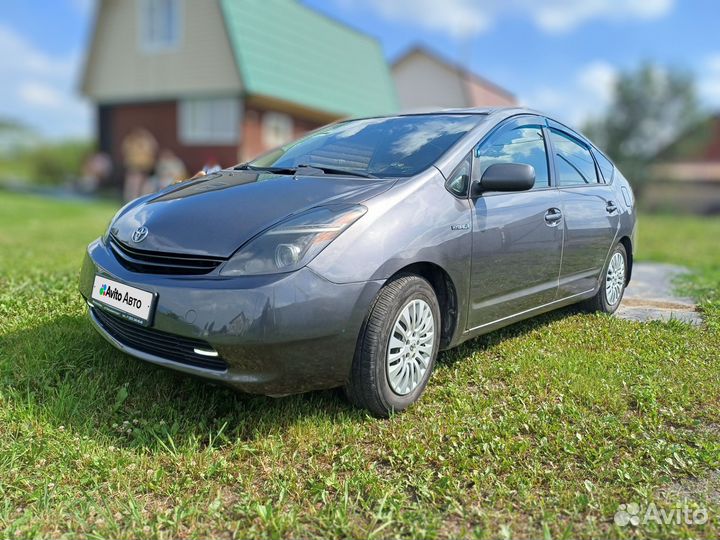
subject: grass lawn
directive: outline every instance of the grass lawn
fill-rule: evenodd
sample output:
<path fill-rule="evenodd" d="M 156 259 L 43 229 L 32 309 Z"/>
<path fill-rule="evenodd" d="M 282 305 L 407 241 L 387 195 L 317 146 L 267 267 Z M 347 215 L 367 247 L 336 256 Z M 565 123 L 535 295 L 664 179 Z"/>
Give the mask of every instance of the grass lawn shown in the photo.
<path fill-rule="evenodd" d="M 686 287 L 702 297 L 707 325 L 699 329 L 676 322 L 642 324 L 566 310 L 495 332 L 442 355 L 425 396 L 417 406 L 390 420 L 377 420 L 349 407 L 336 390 L 279 399 L 242 395 L 142 363 L 115 351 L 92 329 L 75 285 L 84 246 L 102 232 L 115 209 L 108 205 L 54 201 L 0 192 L 0 529 L 2 537 L 389 537 L 720 537 L 720 503 L 717 484 L 708 502 L 698 486 L 715 481 L 720 467 L 720 220 L 650 216 L 641 222 L 640 257 L 686 264 L 699 272 Z M 683 499 L 708 509 L 708 523 L 617 528 L 612 519 L 620 502 L 654 503 L 667 512 Z"/>

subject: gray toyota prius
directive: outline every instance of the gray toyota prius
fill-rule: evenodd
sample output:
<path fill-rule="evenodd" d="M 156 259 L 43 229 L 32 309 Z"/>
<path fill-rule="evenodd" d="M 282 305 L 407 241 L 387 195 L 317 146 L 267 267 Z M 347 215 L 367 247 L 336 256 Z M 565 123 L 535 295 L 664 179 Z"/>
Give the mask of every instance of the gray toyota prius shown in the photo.
<path fill-rule="evenodd" d="M 569 304 L 580 303 L 588 310 L 612 313 L 618 307 L 632 271 L 636 216 L 631 186 L 611 161 L 591 142 L 571 128 L 535 112 L 523 109 L 456 109 L 335 122 L 252 161 L 133 200 L 116 214 L 104 235 L 88 246 L 79 282 L 94 326 L 112 345 L 139 359 L 225 384 L 246 392 L 276 396 L 342 386 L 351 402 L 381 416 L 404 409 L 419 398 L 429 380 L 438 352 L 484 333 Z"/>

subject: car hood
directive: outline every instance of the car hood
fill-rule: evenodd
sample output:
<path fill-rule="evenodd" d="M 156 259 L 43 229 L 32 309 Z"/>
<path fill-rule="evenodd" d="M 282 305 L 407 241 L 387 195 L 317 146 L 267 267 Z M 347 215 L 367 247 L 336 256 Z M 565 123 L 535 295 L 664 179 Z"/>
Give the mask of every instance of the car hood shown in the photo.
<path fill-rule="evenodd" d="M 208 177 L 175 186 L 128 208 L 113 222 L 111 231 L 114 237 L 127 245 L 140 250 L 219 257 L 229 257 L 242 245 L 258 233 L 289 216 L 317 206 L 342 203 L 360 203 L 389 189 L 394 182 L 388 179 L 370 179 L 323 175 L 282 175 L 249 171 L 222 171 Z M 132 241 L 133 234 L 140 226 L 148 229 L 147 236 L 139 242 Z"/>

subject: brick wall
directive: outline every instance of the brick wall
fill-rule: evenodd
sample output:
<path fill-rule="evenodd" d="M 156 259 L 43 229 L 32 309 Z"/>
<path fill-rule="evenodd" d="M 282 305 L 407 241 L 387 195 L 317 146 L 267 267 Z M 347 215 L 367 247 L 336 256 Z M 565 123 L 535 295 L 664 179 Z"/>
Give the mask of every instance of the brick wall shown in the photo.
<path fill-rule="evenodd" d="M 136 127 L 146 128 L 158 140 L 158 150 L 171 149 L 184 163 L 190 176 L 199 170 L 211 159 L 216 159 L 224 168 L 239 162 L 237 145 L 214 145 L 206 146 L 184 145 L 178 139 L 178 125 L 177 104 L 174 100 L 150 103 L 110 105 L 101 106 L 98 116 L 100 125 L 98 127 L 101 149 L 110 153 L 115 169 L 114 181 L 119 185 L 124 177 L 124 173 L 121 149 L 123 138 Z"/>

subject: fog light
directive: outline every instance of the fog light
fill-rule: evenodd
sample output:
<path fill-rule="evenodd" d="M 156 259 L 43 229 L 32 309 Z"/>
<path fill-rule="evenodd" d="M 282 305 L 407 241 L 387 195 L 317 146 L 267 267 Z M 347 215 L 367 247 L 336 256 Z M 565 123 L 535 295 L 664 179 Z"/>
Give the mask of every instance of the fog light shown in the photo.
<path fill-rule="evenodd" d="M 293 244 L 279 244 L 276 249 L 275 254 L 275 262 L 278 268 L 281 268 L 293 265 L 298 262 L 300 255 L 300 248 Z"/>
<path fill-rule="evenodd" d="M 194 348 L 193 352 L 196 354 L 209 357 L 217 357 L 220 355 L 217 351 L 198 348 Z"/>

